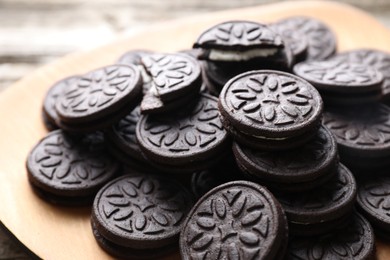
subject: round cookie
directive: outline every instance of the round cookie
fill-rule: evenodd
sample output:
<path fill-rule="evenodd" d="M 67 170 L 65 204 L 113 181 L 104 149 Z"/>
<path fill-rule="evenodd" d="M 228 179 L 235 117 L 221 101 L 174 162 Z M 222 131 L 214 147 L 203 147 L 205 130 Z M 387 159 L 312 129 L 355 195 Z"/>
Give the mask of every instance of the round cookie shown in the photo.
<path fill-rule="evenodd" d="M 91 222 L 95 237 L 100 246 L 115 257 L 131 259 L 149 259 L 152 257 L 160 257 L 168 251 L 174 250 L 177 245 L 179 234 L 184 222 L 185 217 L 191 208 L 193 201 L 191 195 L 183 186 L 172 179 L 155 175 L 151 175 L 139 173 L 132 173 L 118 178 L 112 181 L 103 187 L 96 196 L 93 204 Z"/>
<path fill-rule="evenodd" d="M 141 149 L 148 158 L 155 163 L 174 166 L 183 166 L 200 162 L 209 161 L 225 152 L 229 142 L 227 134 L 223 127 L 219 117 L 216 98 L 203 93 L 196 104 L 170 114 L 141 116 L 139 123 L 137 124 L 136 135 Z M 198 167 L 202 168 L 202 164 L 198 163 Z"/>
<path fill-rule="evenodd" d="M 327 174 L 329 179 L 333 174 L 335 168 L 338 162 L 337 144 L 331 133 L 327 128 L 322 126 L 318 131 L 314 138 L 302 146 L 292 150 L 282 151 L 265 151 L 248 148 L 235 142 L 233 145 L 233 151 L 237 161 L 241 168 L 246 172 L 265 182 L 284 183 L 293 185 L 299 185 L 299 183 L 314 182 Z M 302 187 L 304 190 L 306 187 Z"/>
<path fill-rule="evenodd" d="M 180 235 L 180 250 L 182 259 L 203 259 L 207 258 L 214 259 L 228 259 L 233 257 L 237 259 L 282 259 L 284 255 L 283 247 L 286 245 L 287 226 L 284 213 L 279 204 L 270 192 L 258 184 L 244 181 L 234 181 L 219 186 L 206 193 L 193 207 L 184 223 L 184 227 Z"/>
<path fill-rule="evenodd" d="M 369 220 L 373 227 L 375 232 L 380 236 L 385 237 L 387 240 L 390 236 L 390 222 L 389 205 L 388 207 L 390 196 L 390 177 L 386 176 L 388 171 L 384 171 L 386 173 L 379 176 L 373 177 L 372 176 L 364 178 L 358 180 L 358 186 L 357 201 L 359 208 L 364 216 Z"/>
<path fill-rule="evenodd" d="M 336 51 L 337 44 L 335 35 L 327 25 L 320 21 L 316 19 L 309 17 L 301 17 L 298 16 L 285 19 L 278 22 L 280 24 L 284 24 L 284 26 L 288 26 L 291 30 L 296 31 L 302 34 L 307 39 L 308 47 L 306 59 L 309 60 L 321 60 L 326 59 L 332 56 Z"/>
<path fill-rule="evenodd" d="M 330 233 L 321 236 L 307 237 L 290 237 L 289 245 L 287 255 L 287 259 L 292 259 L 296 260 L 301 259 L 307 259 L 311 260 L 318 259 L 333 259 L 348 260 L 346 259 L 362 260 L 375 259 L 375 238 L 370 224 L 361 215 L 354 213 L 349 220 L 349 225 L 338 229 Z"/>
<path fill-rule="evenodd" d="M 238 75 L 229 81 L 223 89 L 219 97 L 219 107 L 225 128 L 234 136 L 234 133 L 240 133 L 251 136 L 258 143 L 274 141 L 275 144 L 285 141 L 289 138 L 298 136 L 302 136 L 306 133 L 316 131 L 320 123 L 323 106 L 321 96 L 315 88 L 305 81 L 293 75 L 279 71 L 265 70 L 252 71 Z M 252 142 L 255 149 L 257 147 L 255 142 Z"/>
<path fill-rule="evenodd" d="M 323 113 L 323 124 L 328 127 L 335 137 L 337 142 L 341 161 L 350 168 L 363 166 L 368 167 L 381 167 L 389 164 L 387 158 L 390 154 L 390 144 L 388 141 L 390 137 L 390 108 L 382 104 L 373 104 L 371 105 L 346 107 L 342 109 L 336 107 L 334 108 L 330 107 Z"/>
<path fill-rule="evenodd" d="M 47 92 L 43 102 L 42 113 L 44 123 L 47 130 L 51 131 L 59 128 L 58 123 L 59 119 L 55 108 L 57 101 L 58 98 L 67 87 L 75 82 L 78 78 L 78 76 L 71 76 L 73 77 L 68 77 L 61 80 L 52 85 L 48 91 Z"/>
<path fill-rule="evenodd" d="M 194 48 L 201 48 L 204 52 L 198 57 L 211 61 L 217 61 L 221 62 L 232 61 L 246 61 L 257 58 L 261 58 L 276 55 L 280 49 L 283 49 L 284 45 L 281 37 L 266 25 L 248 21 L 228 21 L 216 25 L 203 32 L 198 38 L 194 44 Z"/>
<path fill-rule="evenodd" d="M 325 233 L 336 227 L 337 220 L 341 220 L 352 212 L 356 199 L 357 187 L 356 182 L 351 172 L 343 165 L 339 164 L 336 175 L 323 185 L 315 189 L 304 192 L 294 193 L 285 193 L 279 192 L 275 194 L 276 197 L 281 204 L 287 216 L 291 234 L 300 235 L 316 235 Z M 332 223 L 328 226 L 326 223 Z"/>
<path fill-rule="evenodd" d="M 295 65 L 293 70 L 295 74 L 313 84 L 321 93 L 325 101 L 342 104 L 365 103 L 374 101 L 378 101 L 381 97 L 381 88 L 383 81 L 383 74 L 373 67 L 360 63 L 355 63 L 335 58 L 321 61 L 307 61 Z"/>
<path fill-rule="evenodd" d="M 339 59 L 343 59 L 348 61 L 367 65 L 368 66 L 373 67 L 383 74 L 384 80 L 382 86 L 382 94 L 383 94 L 382 98 L 386 100 L 390 99 L 390 53 L 378 50 L 372 49 L 359 49 L 355 50 L 339 53 L 332 58 Z"/>
<path fill-rule="evenodd" d="M 110 65 L 90 72 L 82 76 L 65 90 L 62 95 L 58 97 L 58 101 L 56 105 L 56 110 L 61 121 L 61 128 L 71 131 L 89 131 L 103 129 L 111 125 L 132 110 L 138 103 L 142 94 L 142 79 L 139 71 L 135 65 Z"/>
<path fill-rule="evenodd" d="M 45 137 L 33 148 L 28 157 L 26 165 L 28 174 L 28 178 L 32 186 L 38 194 L 43 196 L 47 200 L 56 203 L 69 205 L 88 204 L 92 203 L 93 198 L 97 191 L 107 182 L 114 177 L 119 168 L 119 164 L 106 151 L 106 147 L 103 134 L 98 132 L 83 136 L 72 136 L 61 130 L 56 130 L 51 132 Z"/>

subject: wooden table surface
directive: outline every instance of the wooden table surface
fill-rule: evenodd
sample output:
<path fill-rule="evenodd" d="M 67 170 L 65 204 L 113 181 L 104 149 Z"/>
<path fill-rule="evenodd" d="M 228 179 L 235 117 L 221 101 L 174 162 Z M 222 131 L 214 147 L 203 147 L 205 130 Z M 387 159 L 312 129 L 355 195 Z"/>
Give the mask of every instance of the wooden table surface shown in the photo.
<path fill-rule="evenodd" d="M 156 0 L 115 1 L 103 0 L 93 1 L 71 0 L 37 0 L 33 1 L 23 0 L 0 0 L 0 90 L 5 88 L 16 80 L 40 66 L 68 53 L 78 50 L 84 50 L 104 44 L 114 39 L 121 33 L 131 34 L 153 23 L 158 23 L 164 20 L 228 8 L 234 8 L 240 6 L 249 6 L 254 4 L 274 2 L 276 1 L 258 0 L 237 1 L 229 0 L 205 1 L 188 0 L 184 5 L 174 0 L 166 0 L 162 1 Z M 390 12 L 390 1 L 346 0 L 346 2 L 352 2 L 368 11 L 390 28 L 390 20 L 387 16 Z M 23 259 L 27 258 L 24 252 L 14 243 L 9 239 L 9 235 L 0 229 L 0 259 Z"/>

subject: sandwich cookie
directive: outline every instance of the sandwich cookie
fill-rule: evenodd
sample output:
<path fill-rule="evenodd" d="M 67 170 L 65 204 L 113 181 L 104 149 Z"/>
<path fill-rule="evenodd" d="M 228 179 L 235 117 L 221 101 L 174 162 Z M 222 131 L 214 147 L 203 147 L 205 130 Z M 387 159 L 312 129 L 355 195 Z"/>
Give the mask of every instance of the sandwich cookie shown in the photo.
<path fill-rule="evenodd" d="M 238 75 L 229 81 L 223 89 L 219 97 L 219 108 L 224 126 L 231 135 L 240 143 L 255 149 L 270 150 L 283 150 L 293 148 L 302 145 L 312 138 L 317 132 L 320 123 L 323 106 L 323 102 L 319 93 L 312 85 L 296 76 L 284 72 L 268 70 L 260 70 L 258 71 L 252 71 Z"/>
<path fill-rule="evenodd" d="M 268 190 L 257 184 L 244 181 L 235 181 L 223 184 L 213 189 L 200 198 L 188 215 L 184 223 L 180 236 L 180 251 L 182 259 L 283 259 L 287 242 L 288 231 L 286 219 L 282 209 L 278 202 Z"/>
<path fill-rule="evenodd" d="M 178 245 L 179 234 L 183 226 L 184 220 L 193 204 L 192 196 L 181 184 L 170 178 L 147 174 L 132 172 L 116 179 L 112 181 L 103 187 L 96 196 L 93 204 L 91 220 L 92 228 L 97 243 L 110 254 L 117 258 L 126 259 L 155 259 L 175 250 Z"/>
<path fill-rule="evenodd" d="M 28 174 L 29 181 L 36 193 L 46 200 L 53 203 L 65 205 L 91 205 L 95 195 L 102 186 L 109 181 L 114 178 L 119 169 L 119 164 L 106 150 L 106 144 L 103 134 L 99 132 L 80 136 L 73 136 L 68 134 L 61 130 L 56 130 L 51 132 L 45 137 L 33 148 L 28 157 L 26 165 Z"/>
<path fill-rule="evenodd" d="M 74 82 L 58 97 L 58 101 L 56 105 L 56 110 L 60 120 L 60 125 L 64 130 L 76 132 L 89 132 L 106 128 L 118 121 L 135 107 L 142 97 L 142 79 L 139 71 L 135 65 L 111 65 L 90 72 L 80 77 Z"/>

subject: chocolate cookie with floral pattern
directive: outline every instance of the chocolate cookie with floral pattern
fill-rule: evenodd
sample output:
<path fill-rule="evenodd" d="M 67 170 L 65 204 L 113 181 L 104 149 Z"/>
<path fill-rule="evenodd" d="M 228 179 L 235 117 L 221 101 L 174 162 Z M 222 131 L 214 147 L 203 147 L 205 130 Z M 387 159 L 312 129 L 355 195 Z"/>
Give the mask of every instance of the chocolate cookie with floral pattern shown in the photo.
<path fill-rule="evenodd" d="M 381 98 L 382 90 L 381 88 L 384 80 L 382 73 L 374 67 L 361 63 L 353 62 L 343 59 L 333 58 L 328 60 L 318 61 L 308 61 L 296 64 L 293 70 L 295 74 L 313 84 L 321 93 L 325 101 L 342 104 L 364 103 L 377 101 Z"/>
<path fill-rule="evenodd" d="M 152 161 L 157 164 L 179 167 L 191 164 L 198 167 L 198 170 L 208 168 L 206 161 L 212 163 L 214 158 L 218 158 L 221 154 L 226 153 L 229 142 L 227 134 L 222 125 L 219 115 L 216 98 L 203 93 L 194 105 L 189 103 L 187 107 L 169 114 L 157 115 L 149 115 L 141 116 L 139 123 L 137 124 L 136 135 L 141 149 L 146 156 Z"/>
<path fill-rule="evenodd" d="M 373 104 L 371 105 L 346 107 L 342 109 L 335 107 L 328 107 L 323 116 L 323 122 L 331 131 L 334 135 L 338 144 L 341 161 L 350 168 L 369 167 L 382 167 L 389 164 L 387 158 L 390 154 L 390 108 L 382 104 Z"/>
<path fill-rule="evenodd" d="M 60 119 L 60 127 L 66 130 L 84 132 L 103 129 L 111 125 L 127 114 L 137 105 L 141 98 L 142 94 L 142 79 L 138 68 L 134 65 L 111 65 L 90 72 L 81 76 L 66 89 L 58 99 L 56 106 L 56 110 Z"/>
<path fill-rule="evenodd" d="M 375 259 L 375 240 L 372 228 L 371 226 L 365 218 L 359 214 L 355 213 L 348 219 L 349 224 L 334 231 L 321 236 L 305 237 L 307 238 L 291 236 L 290 239 L 287 255 L 287 259 L 297 260 L 304 259 L 312 260 L 321 259 L 333 259 L 348 260 L 346 259 L 362 260 Z"/>
<path fill-rule="evenodd" d="M 278 202 L 268 190 L 257 184 L 245 181 L 232 181 L 219 186 L 213 189 L 200 198 L 188 215 L 185 221 L 184 226 L 180 235 L 180 250 L 182 259 L 283 259 L 286 243 L 287 225 L 284 213 Z"/>
<path fill-rule="evenodd" d="M 223 89 L 219 97 L 219 108 L 225 128 L 235 137 L 245 139 L 245 135 L 252 139 L 245 144 L 257 149 L 285 149 L 285 143 L 289 140 L 297 137 L 312 136 L 316 133 L 320 123 L 323 106 L 321 97 L 317 90 L 309 83 L 291 74 L 279 71 L 265 70 L 252 71 L 238 75 L 228 82 Z M 297 145 L 302 144 L 297 141 Z M 278 145 L 283 144 L 280 148 Z M 289 147 L 292 148 L 293 144 Z"/>
<path fill-rule="evenodd" d="M 42 139 L 31 151 L 26 164 L 28 174 L 28 178 L 35 191 L 45 199 L 51 202 L 67 205 L 86 205 L 91 204 L 94 196 L 101 187 L 115 176 L 120 166 L 115 159 L 110 156 L 106 150 L 106 146 L 103 134 L 99 132 L 81 136 L 73 136 L 68 134 L 61 130 L 55 130 Z"/>
<path fill-rule="evenodd" d="M 375 68 L 383 74 L 384 80 L 382 86 L 382 94 L 383 94 L 382 98 L 388 100 L 390 97 L 390 53 L 385 52 L 380 50 L 370 49 L 359 49 L 351 51 L 342 52 L 333 57 L 332 58 L 345 60 L 356 63 L 364 64 L 368 66 L 371 66 Z"/>
<path fill-rule="evenodd" d="M 192 207 L 193 201 L 191 194 L 179 183 L 165 176 L 160 176 L 133 172 L 124 176 L 118 178 L 112 181 L 102 188 L 96 196 L 93 205 L 91 221 L 95 237 L 99 245 L 109 253 L 116 257 L 130 259 L 149 259 L 159 257 L 169 251 L 175 250 L 179 238 L 179 234 L 187 214 Z"/>

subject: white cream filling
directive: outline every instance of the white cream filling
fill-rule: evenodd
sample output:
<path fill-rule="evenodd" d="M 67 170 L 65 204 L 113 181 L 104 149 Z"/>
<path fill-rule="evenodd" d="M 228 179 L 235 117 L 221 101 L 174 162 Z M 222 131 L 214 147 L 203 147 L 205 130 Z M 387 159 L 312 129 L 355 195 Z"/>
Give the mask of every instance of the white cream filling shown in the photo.
<path fill-rule="evenodd" d="M 289 138 L 287 137 L 273 138 L 266 137 L 262 136 L 251 136 L 257 139 L 273 140 L 285 140 Z"/>
<path fill-rule="evenodd" d="M 208 58 L 209 60 L 218 61 L 246 61 L 254 58 L 263 57 L 267 57 L 275 54 L 279 50 L 276 48 L 265 48 L 263 49 L 256 49 L 245 51 L 236 51 L 218 50 L 214 49 L 210 50 Z"/>

